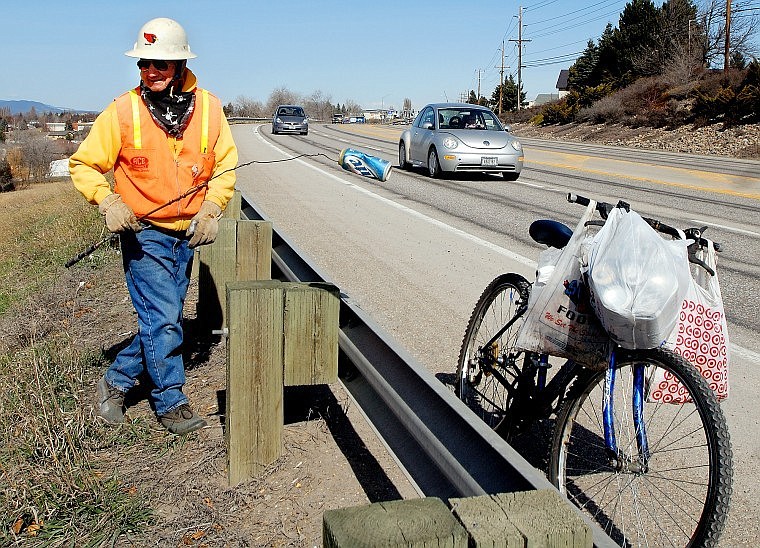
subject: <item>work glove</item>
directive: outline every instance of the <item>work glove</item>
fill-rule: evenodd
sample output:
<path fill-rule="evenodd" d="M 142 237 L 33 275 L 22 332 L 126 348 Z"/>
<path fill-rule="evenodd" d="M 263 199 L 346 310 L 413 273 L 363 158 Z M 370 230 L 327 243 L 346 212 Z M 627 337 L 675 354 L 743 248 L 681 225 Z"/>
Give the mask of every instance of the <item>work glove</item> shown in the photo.
<path fill-rule="evenodd" d="M 204 199 L 201 205 L 199 212 L 192 218 L 190 226 L 185 234 L 191 237 L 188 246 L 192 248 L 214 242 L 218 232 L 218 219 L 221 215 L 222 210 L 216 203 Z"/>
<path fill-rule="evenodd" d="M 143 228 L 137 219 L 130 207 L 123 202 L 119 194 L 113 193 L 105 198 L 99 205 L 99 211 L 104 217 L 106 226 L 108 230 L 114 233 L 120 233 L 128 231 L 140 232 Z"/>

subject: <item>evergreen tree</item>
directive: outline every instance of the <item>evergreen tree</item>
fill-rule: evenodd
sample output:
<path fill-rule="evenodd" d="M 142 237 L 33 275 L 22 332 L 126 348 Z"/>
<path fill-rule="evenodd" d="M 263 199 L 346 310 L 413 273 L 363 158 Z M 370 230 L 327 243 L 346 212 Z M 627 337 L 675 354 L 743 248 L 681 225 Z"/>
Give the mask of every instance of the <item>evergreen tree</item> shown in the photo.
<path fill-rule="evenodd" d="M 12 184 L 12 172 L 10 164 L 6 158 L 2 158 L 0 161 L 0 189 L 4 191 L 13 189 Z"/>
<path fill-rule="evenodd" d="M 589 40 L 586 48 L 579 58 L 569 67 L 568 86 L 569 89 L 581 89 L 592 84 L 591 79 L 599 62 L 599 49 L 592 40 Z M 608 29 L 611 27 L 608 24 Z"/>
<path fill-rule="evenodd" d="M 502 111 L 517 111 L 517 85 L 512 74 L 511 73 L 503 85 L 497 85 L 492 95 L 490 103 L 490 107 L 498 112 L 498 108 L 500 93 L 501 91 Z M 521 106 L 526 105 L 526 93 L 521 90 L 520 95 Z"/>

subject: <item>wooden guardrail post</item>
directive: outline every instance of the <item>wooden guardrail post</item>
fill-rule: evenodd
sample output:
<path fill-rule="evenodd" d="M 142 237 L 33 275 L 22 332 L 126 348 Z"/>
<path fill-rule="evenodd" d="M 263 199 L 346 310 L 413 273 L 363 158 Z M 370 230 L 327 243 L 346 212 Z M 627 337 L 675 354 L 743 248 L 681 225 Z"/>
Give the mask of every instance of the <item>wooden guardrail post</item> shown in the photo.
<path fill-rule="evenodd" d="M 242 193 L 236 189 L 222 214 L 222 217 L 237 220 L 239 220 L 241 216 L 242 200 Z M 203 247 L 196 248 L 192 267 L 191 278 L 196 279 L 199 277 L 200 265 L 203 262 L 208 262 L 208 259 L 203 257 L 204 253 L 208 246 L 201 246 Z"/>
<path fill-rule="evenodd" d="M 271 275 L 272 224 L 268 221 L 237 220 L 224 217 L 219 220 L 219 231 L 214 244 L 200 247 L 199 260 L 199 295 L 197 315 L 206 331 L 221 329 L 225 322 L 225 286 L 228 282 L 252 280 L 269 280 Z"/>
<path fill-rule="evenodd" d="M 407 547 L 414 548 L 431 547 L 468 548 L 468 536 L 466 531 L 440 499 L 434 498 L 424 498 L 397 501 L 381 502 L 368 505 L 325 511 L 323 515 L 323 548 Z"/>
<path fill-rule="evenodd" d="M 452 547 L 456 546 L 480 548 L 506 547 L 529 548 L 591 548 L 593 544 L 591 529 L 575 511 L 568 500 L 552 489 L 538 490 L 450 499 L 451 511 L 441 500 L 434 498 L 402 500 L 325 511 L 323 515 L 323 546 L 327 548 L 384 547 Z"/>
<path fill-rule="evenodd" d="M 222 214 L 224 218 L 230 218 L 235 220 L 239 220 L 241 218 L 242 194 L 240 190 L 235 189 L 231 198 Z"/>
<path fill-rule="evenodd" d="M 235 282 L 227 285 L 228 332 L 227 353 L 226 426 L 225 431 L 228 453 L 228 481 L 231 486 L 258 475 L 281 455 L 282 447 L 283 414 L 282 289 L 277 282 L 262 283 L 252 282 Z"/>
<path fill-rule="evenodd" d="M 292 283 L 286 285 L 284 307 L 284 343 L 283 354 L 285 386 L 327 384 L 337 382 L 339 317 L 340 305 L 339 291 L 336 286 L 326 283 Z"/>
<path fill-rule="evenodd" d="M 226 437 L 228 452 L 228 477 L 230 486 L 257 476 L 281 455 L 283 423 L 283 391 L 285 385 L 333 383 L 337 378 L 339 291 L 330 284 L 289 283 L 271 280 L 234 282 L 226 284 L 227 329 L 227 368 Z"/>
<path fill-rule="evenodd" d="M 471 540 L 471 546 L 505 546 L 591 548 L 593 544 L 591 529 L 573 509 L 570 502 L 555 490 L 549 489 L 449 499 L 454 514 L 462 523 L 469 533 Z"/>

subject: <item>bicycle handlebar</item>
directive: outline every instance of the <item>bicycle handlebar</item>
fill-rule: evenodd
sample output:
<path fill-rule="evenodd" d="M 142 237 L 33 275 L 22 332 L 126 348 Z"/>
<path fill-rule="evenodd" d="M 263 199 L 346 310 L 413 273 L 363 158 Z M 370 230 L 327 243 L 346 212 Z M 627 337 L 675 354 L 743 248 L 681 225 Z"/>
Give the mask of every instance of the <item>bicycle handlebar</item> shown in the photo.
<path fill-rule="evenodd" d="M 715 275 L 715 271 L 711 268 L 700 259 L 696 257 L 696 252 L 698 248 L 704 248 L 709 245 L 709 241 L 702 237 L 702 233 L 708 228 L 706 226 L 701 228 L 689 228 L 684 230 L 685 239 L 690 240 L 694 240 L 694 243 L 688 246 L 688 258 L 690 262 L 699 265 L 712 275 Z M 682 239 L 682 234 L 679 230 L 660 221 L 642 216 L 642 218 L 654 229 L 662 233 L 669 235 L 675 239 Z M 605 202 L 597 202 L 596 209 L 605 221 L 610 213 L 615 207 L 617 207 L 630 211 L 630 205 L 626 202 L 620 200 L 617 205 L 613 205 Z M 583 206 L 589 206 L 591 199 L 572 193 L 567 193 L 567 199 L 569 203 L 577 203 Z M 722 245 L 717 242 L 712 242 L 714 248 L 716 252 L 722 252 Z"/>

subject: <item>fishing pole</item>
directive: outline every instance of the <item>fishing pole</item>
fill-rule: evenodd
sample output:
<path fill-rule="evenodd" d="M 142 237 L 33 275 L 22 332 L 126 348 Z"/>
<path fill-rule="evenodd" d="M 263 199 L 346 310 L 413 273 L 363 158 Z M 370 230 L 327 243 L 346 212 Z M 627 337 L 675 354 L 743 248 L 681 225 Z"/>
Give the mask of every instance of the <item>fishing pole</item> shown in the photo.
<path fill-rule="evenodd" d="M 313 154 L 302 154 L 292 157 L 278 160 L 262 161 L 255 160 L 241 164 L 223 171 L 215 175 L 203 183 L 192 187 L 180 195 L 137 218 L 138 223 L 153 214 L 195 193 L 208 186 L 211 181 L 231 171 L 257 163 L 262 164 L 276 163 L 295 160 L 304 157 L 314 157 L 323 156 L 329 160 L 334 160 L 322 152 Z M 116 234 L 110 234 L 94 243 L 65 263 L 65 267 L 69 268 L 90 255 L 108 241 L 117 236 Z"/>

